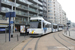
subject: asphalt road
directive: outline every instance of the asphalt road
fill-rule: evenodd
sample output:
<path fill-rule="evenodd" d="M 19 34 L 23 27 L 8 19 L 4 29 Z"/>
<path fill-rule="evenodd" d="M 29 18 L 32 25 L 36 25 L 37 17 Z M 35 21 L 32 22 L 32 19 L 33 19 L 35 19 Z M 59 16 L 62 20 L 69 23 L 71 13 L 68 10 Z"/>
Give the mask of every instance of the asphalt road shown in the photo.
<path fill-rule="evenodd" d="M 13 50 L 75 50 L 75 41 L 66 37 L 63 35 L 63 31 L 60 32 L 50 33 L 46 35 L 40 37 L 36 37 L 34 38 L 30 37 L 30 38 L 24 41 L 15 47 Z"/>

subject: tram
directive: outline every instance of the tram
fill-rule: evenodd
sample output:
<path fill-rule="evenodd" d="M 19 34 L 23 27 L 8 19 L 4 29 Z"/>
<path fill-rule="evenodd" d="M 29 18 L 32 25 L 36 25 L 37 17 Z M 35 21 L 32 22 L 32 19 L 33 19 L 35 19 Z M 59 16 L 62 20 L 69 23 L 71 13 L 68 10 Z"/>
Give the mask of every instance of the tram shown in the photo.
<path fill-rule="evenodd" d="M 51 27 L 52 31 L 50 32 L 57 32 L 58 30 L 58 26 L 57 28 L 58 25 L 53 23 L 51 24 L 52 26 Z"/>
<path fill-rule="evenodd" d="M 62 31 L 63 29 L 63 25 L 59 24 L 58 25 L 58 31 Z"/>
<path fill-rule="evenodd" d="M 41 17 L 31 17 L 30 20 L 30 28 L 28 29 L 29 31 L 29 35 L 43 35 L 51 32 L 52 28 L 51 30 L 51 23 L 45 20 Z"/>

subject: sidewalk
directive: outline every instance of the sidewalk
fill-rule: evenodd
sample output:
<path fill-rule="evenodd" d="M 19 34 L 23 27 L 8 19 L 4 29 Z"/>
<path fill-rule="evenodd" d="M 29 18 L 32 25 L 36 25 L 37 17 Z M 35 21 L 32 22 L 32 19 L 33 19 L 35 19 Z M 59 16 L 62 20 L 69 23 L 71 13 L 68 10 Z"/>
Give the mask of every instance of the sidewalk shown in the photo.
<path fill-rule="evenodd" d="M 12 37 L 10 43 L 9 40 L 9 34 L 7 32 L 6 37 L 7 35 L 6 39 L 7 39 L 5 43 L 5 34 L 3 33 L 4 34 L 0 34 L 0 50 L 11 50 L 20 43 L 25 40 L 29 38 L 28 36 L 20 36 L 20 34 L 21 33 L 17 32 L 13 34 L 13 39 Z M 19 41 L 17 41 L 17 34 L 19 38 Z"/>
<path fill-rule="evenodd" d="M 63 34 L 68 37 L 75 40 L 75 30 L 71 29 L 67 31 L 63 31 L 65 32 Z"/>

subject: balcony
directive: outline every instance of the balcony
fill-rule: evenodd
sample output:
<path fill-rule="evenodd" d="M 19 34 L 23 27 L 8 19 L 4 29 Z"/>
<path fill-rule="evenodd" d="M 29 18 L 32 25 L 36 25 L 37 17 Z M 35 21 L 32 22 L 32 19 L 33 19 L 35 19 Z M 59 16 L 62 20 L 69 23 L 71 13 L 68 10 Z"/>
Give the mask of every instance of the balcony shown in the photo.
<path fill-rule="evenodd" d="M 3 7 L 1 7 L 1 12 L 6 13 L 6 12 L 10 12 L 11 10 L 11 9 Z"/>
<path fill-rule="evenodd" d="M 43 12 L 40 12 L 38 13 L 43 15 Z"/>
<path fill-rule="evenodd" d="M 17 9 L 26 10 L 28 10 L 28 6 L 23 5 L 19 4 L 16 4 Z"/>
<path fill-rule="evenodd" d="M 43 4 L 37 0 L 27 0 L 34 3 L 37 3 L 41 5 Z"/>
<path fill-rule="evenodd" d="M 29 17 L 36 17 L 38 15 L 34 14 L 29 14 Z"/>
<path fill-rule="evenodd" d="M 28 17 L 28 13 L 20 11 L 17 11 L 16 9 L 16 15 L 23 16 L 24 16 Z"/>
<path fill-rule="evenodd" d="M 24 4 L 28 4 L 28 1 L 26 0 L 16 0 L 16 2 Z"/>
<path fill-rule="evenodd" d="M 12 6 L 12 5 L 15 6 L 15 3 L 10 1 L 1 0 L 1 3 Z"/>
<path fill-rule="evenodd" d="M 28 8 L 28 10 L 32 12 L 37 13 L 37 10 L 32 8 Z"/>
<path fill-rule="evenodd" d="M 43 10 L 43 8 L 41 7 L 37 7 L 41 10 Z"/>
<path fill-rule="evenodd" d="M 38 8 L 38 6 L 34 4 L 29 5 L 33 7 L 35 8 Z"/>

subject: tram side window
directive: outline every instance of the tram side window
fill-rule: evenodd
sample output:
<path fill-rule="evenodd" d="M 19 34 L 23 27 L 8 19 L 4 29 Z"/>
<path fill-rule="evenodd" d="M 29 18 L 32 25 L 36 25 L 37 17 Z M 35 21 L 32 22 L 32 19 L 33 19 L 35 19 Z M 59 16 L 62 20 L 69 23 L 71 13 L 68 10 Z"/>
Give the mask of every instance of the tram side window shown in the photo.
<path fill-rule="evenodd" d="M 50 28 L 50 25 L 48 24 L 44 26 L 47 28 Z"/>
<path fill-rule="evenodd" d="M 51 29 L 52 27 L 51 23 L 50 25 L 49 25 Z"/>
<path fill-rule="evenodd" d="M 44 29 L 45 25 L 43 22 L 43 27 Z"/>
<path fill-rule="evenodd" d="M 41 28 L 41 22 L 39 22 L 38 27 L 39 28 Z"/>

